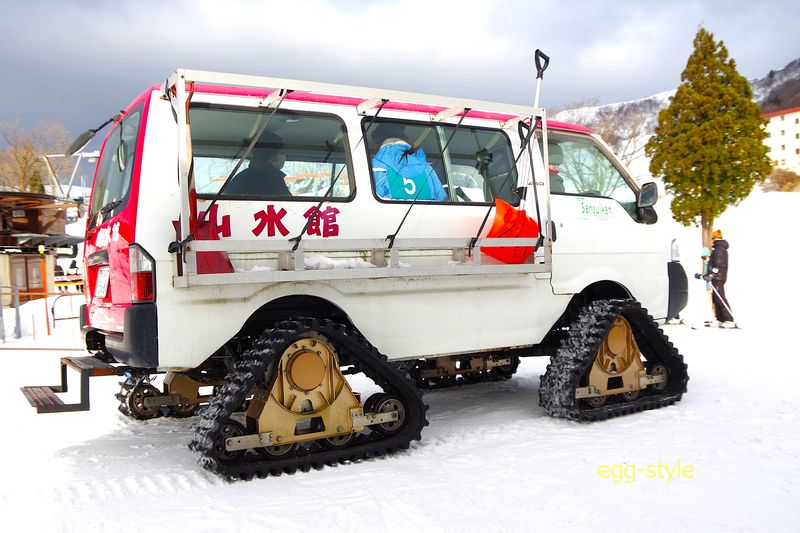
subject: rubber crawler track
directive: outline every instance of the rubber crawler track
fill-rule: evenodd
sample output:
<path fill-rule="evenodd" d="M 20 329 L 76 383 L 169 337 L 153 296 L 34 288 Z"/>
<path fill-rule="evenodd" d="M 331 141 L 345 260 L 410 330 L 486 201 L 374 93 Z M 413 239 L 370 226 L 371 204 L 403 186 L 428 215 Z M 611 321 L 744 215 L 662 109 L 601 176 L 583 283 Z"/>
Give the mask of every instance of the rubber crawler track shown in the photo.
<path fill-rule="evenodd" d="M 581 309 L 576 320 L 570 327 L 568 335 L 562 342 L 540 380 L 540 404 L 552 416 L 584 421 L 594 421 L 670 405 L 680 400 L 687 387 L 688 380 L 687 367 L 683 362 L 683 358 L 645 309 L 633 300 L 598 300 Z M 586 408 L 574 397 L 581 379 L 589 370 L 600 346 L 616 319 L 620 314 L 631 324 L 634 337 L 646 361 L 646 366 L 658 363 L 664 364 L 668 370 L 668 380 L 666 388 L 659 393 L 647 388 L 636 401 L 625 402 L 615 397 L 617 403 L 610 403 L 598 408 Z"/>
<path fill-rule="evenodd" d="M 200 454 L 199 462 L 203 467 L 228 479 L 244 479 L 319 469 L 326 465 L 356 461 L 407 449 L 412 441 L 421 439 L 421 431 L 428 423 L 425 415 L 427 408 L 413 382 L 406 373 L 402 373 L 359 334 L 350 328 L 327 320 L 304 318 L 281 321 L 254 341 L 252 348 L 244 353 L 227 377 L 229 383 L 221 387 L 219 393 L 213 397 L 193 428 L 195 432 L 188 447 Z M 320 332 L 330 340 L 342 360 L 352 364 L 386 392 L 397 394 L 403 399 L 406 410 L 406 421 L 400 432 L 390 436 L 384 436 L 377 432 L 360 433 L 347 448 L 328 450 L 315 443 L 307 449 L 301 447 L 296 455 L 286 458 L 267 459 L 249 452 L 238 462 L 229 464 L 218 461 L 214 449 L 214 442 L 220 438 L 221 427 L 242 405 L 255 385 L 265 374 L 274 360 L 282 353 L 286 346 L 307 332 Z"/>
<path fill-rule="evenodd" d="M 120 392 L 115 395 L 119 402 L 118 409 L 121 413 L 128 417 L 135 418 L 128 406 L 127 400 L 133 389 L 137 383 L 132 377 L 128 376 L 124 381 L 119 383 L 121 387 Z"/>

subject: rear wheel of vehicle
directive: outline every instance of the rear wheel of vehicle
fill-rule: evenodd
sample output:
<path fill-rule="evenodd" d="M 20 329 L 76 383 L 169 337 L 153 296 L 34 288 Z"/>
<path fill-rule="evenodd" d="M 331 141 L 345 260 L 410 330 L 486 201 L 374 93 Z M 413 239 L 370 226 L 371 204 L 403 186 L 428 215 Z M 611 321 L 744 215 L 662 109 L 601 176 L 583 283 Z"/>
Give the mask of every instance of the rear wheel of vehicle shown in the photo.
<path fill-rule="evenodd" d="M 161 392 L 150 383 L 142 382 L 132 389 L 127 398 L 127 406 L 132 416 L 138 419 L 143 420 L 151 419 L 159 414 L 160 410 L 160 406 L 145 406 L 145 398 L 154 398 L 161 396 Z"/>

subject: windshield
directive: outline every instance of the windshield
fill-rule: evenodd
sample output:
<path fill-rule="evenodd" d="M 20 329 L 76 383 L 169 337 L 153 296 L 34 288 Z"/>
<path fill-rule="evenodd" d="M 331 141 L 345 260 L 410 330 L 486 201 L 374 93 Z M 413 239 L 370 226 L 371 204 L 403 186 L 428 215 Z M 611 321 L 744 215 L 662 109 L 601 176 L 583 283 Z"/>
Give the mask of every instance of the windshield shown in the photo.
<path fill-rule="evenodd" d="M 125 116 L 114 128 L 108 136 L 102 155 L 99 161 L 93 189 L 89 215 L 89 227 L 93 227 L 118 213 L 126 204 L 129 194 L 137 141 L 143 107 L 142 103 Z"/>
<path fill-rule="evenodd" d="M 610 198 L 617 201 L 632 217 L 636 219 L 636 191 L 612 161 L 591 138 L 558 134 L 551 134 L 548 142 L 550 187 L 553 194 L 569 194 L 585 196 Z"/>

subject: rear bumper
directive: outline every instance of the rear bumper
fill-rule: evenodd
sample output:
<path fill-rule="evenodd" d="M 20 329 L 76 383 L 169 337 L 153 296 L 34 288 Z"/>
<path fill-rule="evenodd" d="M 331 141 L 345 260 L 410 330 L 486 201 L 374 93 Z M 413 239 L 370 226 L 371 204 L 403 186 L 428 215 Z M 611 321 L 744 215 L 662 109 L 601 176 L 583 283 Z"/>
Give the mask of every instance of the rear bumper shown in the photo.
<path fill-rule="evenodd" d="M 688 302 L 688 280 L 685 271 L 680 262 L 676 261 L 668 262 L 669 296 L 667 320 L 671 319 L 678 315 L 686 306 Z"/>
<path fill-rule="evenodd" d="M 122 333 L 99 330 L 87 325 L 87 313 L 86 306 L 82 305 L 80 309 L 80 327 L 88 350 L 105 349 L 117 362 L 138 368 L 158 368 L 158 337 L 157 308 L 155 303 L 148 304 L 136 304 L 124 310 L 124 327 Z"/>

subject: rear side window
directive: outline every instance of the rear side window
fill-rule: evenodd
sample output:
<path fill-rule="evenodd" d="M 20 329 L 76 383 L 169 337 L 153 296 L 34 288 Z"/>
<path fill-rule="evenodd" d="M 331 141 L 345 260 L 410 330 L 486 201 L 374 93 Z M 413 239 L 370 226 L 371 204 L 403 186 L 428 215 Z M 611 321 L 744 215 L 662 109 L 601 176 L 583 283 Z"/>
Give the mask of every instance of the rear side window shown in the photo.
<path fill-rule="evenodd" d="M 490 204 L 498 197 L 514 205 L 519 205 L 519 198 L 514 192 L 517 185 L 517 173 L 509 140 L 505 134 L 498 130 L 446 124 L 424 124 L 387 120 L 374 120 L 365 135 L 371 166 L 374 193 L 381 201 L 415 201 L 469 204 Z M 365 131 L 370 121 L 364 120 Z"/>
<path fill-rule="evenodd" d="M 348 199 L 353 195 L 352 174 L 345 126 L 337 117 L 295 111 L 279 110 L 269 119 L 272 110 L 258 110 L 212 106 L 199 104 L 191 108 L 191 129 L 195 185 L 198 197 L 211 198 L 219 192 L 227 181 L 220 197 L 235 200 L 248 200 L 266 198 L 291 200 Z M 260 135 L 253 149 L 246 159 L 240 163 L 241 158 L 256 135 Z"/>
<path fill-rule="evenodd" d="M 143 108 L 144 104 L 140 104 L 123 117 L 121 121 L 114 127 L 108 136 L 99 162 L 94 184 L 89 212 L 89 227 L 93 227 L 121 211 L 128 201 L 138 138 Z"/>

